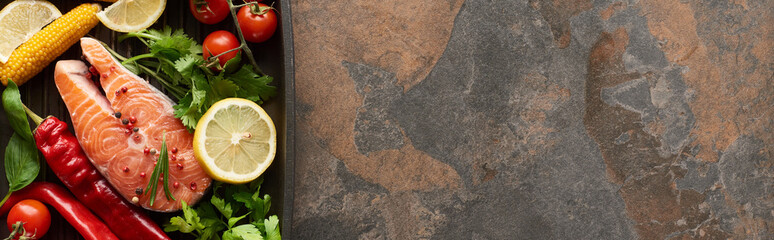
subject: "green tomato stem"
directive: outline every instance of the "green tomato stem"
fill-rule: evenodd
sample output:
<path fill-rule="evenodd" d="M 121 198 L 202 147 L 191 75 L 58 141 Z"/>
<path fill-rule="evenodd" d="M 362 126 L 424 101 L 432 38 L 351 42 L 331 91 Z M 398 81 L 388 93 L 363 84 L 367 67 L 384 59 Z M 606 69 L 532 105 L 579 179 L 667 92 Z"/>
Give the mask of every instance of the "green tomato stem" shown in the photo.
<path fill-rule="evenodd" d="M 240 7 L 256 4 L 254 3 L 242 3 L 244 4 L 234 5 L 232 6 L 235 8 L 242 8 Z"/>
<path fill-rule="evenodd" d="M 33 238 L 24 236 L 26 231 L 23 227 L 24 223 L 25 222 L 20 221 L 16 221 L 18 222 L 12 224 L 12 230 L 9 236 L 3 240 L 11 240 L 15 239 L 16 236 L 19 235 L 18 240 L 22 240 L 31 239 Z"/>
<path fill-rule="evenodd" d="M 256 72 L 261 75 L 265 75 L 261 69 L 258 65 L 256 60 L 255 60 L 253 55 L 244 38 L 237 16 L 236 12 L 239 8 L 230 1 L 226 1 L 229 5 L 230 11 L 235 25 L 237 30 L 237 34 L 239 38 L 241 43 L 241 47 L 247 56 L 251 64 Z"/>
<path fill-rule="evenodd" d="M 219 57 L 231 52 L 241 50 L 239 49 L 243 49 L 244 46 L 247 46 L 243 43 L 238 47 L 233 48 L 221 53 L 214 56 L 211 56 L 207 58 L 207 62 L 205 65 L 205 67 L 213 67 L 213 66 L 217 59 L 218 60 L 217 63 L 220 64 L 219 60 L 218 59 Z M 209 54 L 212 55 L 212 53 L 208 51 Z M 224 63 L 223 63 L 224 65 L 226 64 Z"/>

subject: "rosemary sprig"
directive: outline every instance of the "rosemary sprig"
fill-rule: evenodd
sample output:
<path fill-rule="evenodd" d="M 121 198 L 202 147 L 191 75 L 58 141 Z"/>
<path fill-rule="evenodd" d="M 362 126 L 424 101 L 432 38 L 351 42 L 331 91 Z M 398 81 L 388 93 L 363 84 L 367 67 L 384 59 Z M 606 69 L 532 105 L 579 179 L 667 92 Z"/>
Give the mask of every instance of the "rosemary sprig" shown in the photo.
<path fill-rule="evenodd" d="M 146 193 L 150 194 L 150 206 L 153 206 L 155 200 L 159 177 L 163 174 L 163 186 L 164 190 L 167 200 L 175 201 L 176 200 L 172 195 L 168 185 L 169 177 L 169 162 L 166 142 L 165 138 L 165 134 L 163 134 L 162 146 L 159 155 L 156 165 L 152 174 L 148 185 L 145 191 Z"/>

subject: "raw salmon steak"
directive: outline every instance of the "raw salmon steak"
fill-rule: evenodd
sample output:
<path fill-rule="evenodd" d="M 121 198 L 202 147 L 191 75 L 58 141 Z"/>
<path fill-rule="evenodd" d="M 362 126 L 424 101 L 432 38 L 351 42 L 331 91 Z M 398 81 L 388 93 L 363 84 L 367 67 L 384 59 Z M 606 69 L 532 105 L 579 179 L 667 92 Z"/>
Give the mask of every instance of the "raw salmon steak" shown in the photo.
<path fill-rule="evenodd" d="M 76 135 L 84 151 L 91 161 L 107 180 L 128 200 L 150 210 L 168 212 L 179 210 L 183 201 L 190 205 L 196 203 L 202 196 L 211 183 L 211 178 L 202 170 L 194 156 L 192 146 L 193 136 L 180 121 L 174 117 L 173 102 L 164 94 L 152 86 L 148 82 L 125 69 L 97 40 L 90 38 L 81 38 L 81 46 L 85 57 L 98 72 L 101 85 L 106 95 L 102 94 L 91 79 L 89 69 L 82 61 L 74 60 L 58 61 L 55 70 L 55 83 L 70 113 Z M 168 200 L 164 193 L 162 180 L 158 182 L 157 192 L 153 193 L 144 192 L 148 185 L 161 149 L 163 136 L 165 136 L 169 155 L 169 187 L 175 200 Z M 154 205 L 150 205 L 150 194 L 156 194 Z"/>

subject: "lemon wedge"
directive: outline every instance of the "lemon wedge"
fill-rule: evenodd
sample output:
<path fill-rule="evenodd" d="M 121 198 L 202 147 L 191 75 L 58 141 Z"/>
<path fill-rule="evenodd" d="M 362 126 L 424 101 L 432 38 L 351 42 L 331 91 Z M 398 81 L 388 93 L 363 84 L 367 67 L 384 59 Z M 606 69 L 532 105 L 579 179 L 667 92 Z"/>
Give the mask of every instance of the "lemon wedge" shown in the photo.
<path fill-rule="evenodd" d="M 276 153 L 276 132 L 274 124 L 266 112 L 257 104 L 249 100 L 238 98 L 228 98 L 219 101 L 212 105 L 199 121 L 194 133 L 193 148 L 195 156 L 203 168 L 210 176 L 219 181 L 235 184 L 250 182 L 260 176 L 272 162 Z"/>
<path fill-rule="evenodd" d="M 60 11 L 52 4 L 46 1 L 18 0 L 10 3 L 0 11 L 0 41 L 0 62 L 6 63 L 14 50 L 23 43 L 28 40 L 45 26 L 62 15 Z"/>
<path fill-rule="evenodd" d="M 98 19 L 107 27 L 118 32 L 136 32 L 147 28 L 157 21 L 164 11 L 166 4 L 166 0 L 118 0 L 97 14 Z"/>

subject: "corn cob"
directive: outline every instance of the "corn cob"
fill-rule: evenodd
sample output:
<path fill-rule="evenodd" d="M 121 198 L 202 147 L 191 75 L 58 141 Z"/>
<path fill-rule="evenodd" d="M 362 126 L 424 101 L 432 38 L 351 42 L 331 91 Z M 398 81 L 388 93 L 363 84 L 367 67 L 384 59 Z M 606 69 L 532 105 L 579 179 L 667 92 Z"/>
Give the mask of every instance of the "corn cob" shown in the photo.
<path fill-rule="evenodd" d="M 21 85 L 37 74 L 64 52 L 77 42 L 100 22 L 95 15 L 101 9 L 100 5 L 93 3 L 87 3 L 77 7 L 55 20 L 13 51 L 6 64 L 0 63 L 0 81 L 3 85 L 7 85 L 7 79 L 12 79 L 17 85 Z"/>

